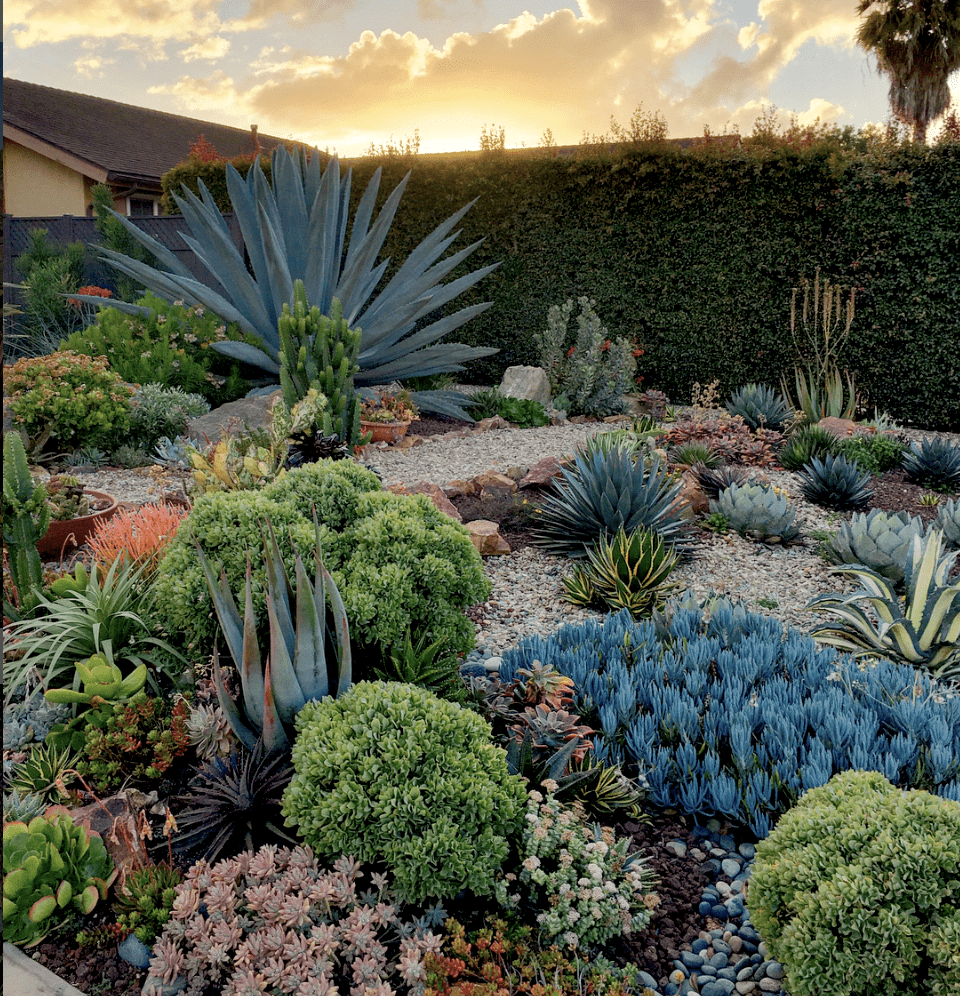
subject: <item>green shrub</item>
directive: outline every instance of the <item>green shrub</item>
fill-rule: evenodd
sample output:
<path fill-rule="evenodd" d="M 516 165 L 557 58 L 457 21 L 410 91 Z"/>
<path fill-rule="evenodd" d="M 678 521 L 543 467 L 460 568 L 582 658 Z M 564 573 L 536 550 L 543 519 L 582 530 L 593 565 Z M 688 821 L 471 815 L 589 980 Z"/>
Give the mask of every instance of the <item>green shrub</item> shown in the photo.
<path fill-rule="evenodd" d="M 261 550 L 260 520 L 271 519 L 289 575 L 294 576 L 293 547 L 306 559 L 315 544 L 311 513 L 315 506 L 321 527 L 323 561 L 333 575 L 345 603 L 353 641 L 362 644 L 378 644 L 383 651 L 402 648 L 409 630 L 413 638 L 439 642 L 444 650 L 467 651 L 474 643 L 474 629 L 462 610 L 485 599 L 490 591 L 481 561 L 464 527 L 438 511 L 424 496 L 402 496 L 380 491 L 376 475 L 351 461 L 325 460 L 293 469 L 260 491 L 219 492 L 200 497 L 167 549 L 155 585 L 158 611 L 171 631 L 181 633 L 197 652 L 205 652 L 217 631 L 210 596 L 194 546 L 196 540 L 213 562 L 222 561 L 232 591 L 243 591 L 247 549 Z M 253 598 L 260 625 L 266 626 L 263 558 L 253 557 Z"/>
<path fill-rule="evenodd" d="M 21 359 L 11 366 L 4 368 L 4 388 L 9 396 L 9 409 L 15 425 L 22 428 L 38 444 L 48 434 L 49 446 L 60 450 L 102 445 L 106 447 L 129 429 L 131 389 L 123 383 L 104 358 L 93 359 L 68 349 L 45 356 Z"/>
<path fill-rule="evenodd" d="M 482 419 L 498 416 L 515 425 L 523 427 L 546 426 L 550 421 L 541 403 L 532 400 L 515 398 L 501 393 L 497 388 L 476 391 L 471 397 L 473 403 L 470 408 L 471 417 L 478 421 Z"/>
<path fill-rule="evenodd" d="M 177 387 L 166 387 L 158 383 L 146 383 L 138 389 L 133 399 L 130 434 L 128 445 L 151 451 L 162 437 L 173 439 L 186 432 L 189 421 L 209 412 L 210 406 L 202 394 L 190 394 Z"/>
<path fill-rule="evenodd" d="M 947 996 L 958 991 L 960 981 L 960 804 L 921 791 L 896 789 L 878 773 L 849 771 L 806 793 L 759 845 L 749 889 L 750 916 L 774 956 L 786 969 L 786 986 L 793 996 L 857 996 L 884 992 L 901 996 Z M 865 971 L 864 952 L 869 952 L 869 971 Z"/>
<path fill-rule="evenodd" d="M 314 548 L 315 536 L 312 523 L 291 507 L 278 505 L 260 491 L 212 492 L 197 498 L 190 513 L 168 545 L 159 566 L 154 586 L 157 613 L 169 633 L 177 634 L 191 651 L 191 658 L 203 657 L 211 653 L 217 628 L 212 601 L 194 544 L 198 542 L 213 563 L 222 562 L 232 591 L 243 591 L 248 549 L 254 564 L 252 588 L 255 612 L 261 624 L 266 625 L 265 579 L 262 569 L 260 522 L 270 518 L 290 577 L 294 572 L 294 548 L 304 557 Z M 338 545 L 338 537 L 322 526 L 325 539 L 323 553 L 326 563 Z"/>
<path fill-rule="evenodd" d="M 840 454 L 857 463 L 864 469 L 873 474 L 880 473 L 899 467 L 908 446 L 895 437 L 884 433 L 876 433 L 871 435 L 851 437 L 840 442 L 838 447 Z"/>
<path fill-rule="evenodd" d="M 298 736 L 293 748 L 294 775 L 283 799 L 283 815 L 317 854 L 333 856 L 349 853 L 362 862 L 384 862 L 402 899 L 418 903 L 430 897 L 451 897 L 466 888 L 480 895 L 491 893 L 496 875 L 509 851 L 508 837 L 517 830 L 526 799 L 522 780 L 508 773 L 505 750 L 491 744 L 489 727 L 481 717 L 412 684 L 362 682 L 337 699 L 307 703 L 297 717 Z"/>
<path fill-rule="evenodd" d="M 243 397 L 250 385 L 240 376 L 240 366 L 210 347 L 214 343 L 227 340 L 247 341 L 234 324 L 228 326 L 216 315 L 198 306 L 188 308 L 170 303 L 151 294 L 147 294 L 135 303 L 151 311 L 145 315 L 130 315 L 110 306 L 101 307 L 95 323 L 69 337 L 63 347 L 91 356 L 106 356 L 112 369 L 126 382 L 136 384 L 158 383 L 168 387 L 177 387 L 186 392 L 202 394 L 214 406 Z M 247 337 L 251 343 L 258 343 L 257 337 Z"/>

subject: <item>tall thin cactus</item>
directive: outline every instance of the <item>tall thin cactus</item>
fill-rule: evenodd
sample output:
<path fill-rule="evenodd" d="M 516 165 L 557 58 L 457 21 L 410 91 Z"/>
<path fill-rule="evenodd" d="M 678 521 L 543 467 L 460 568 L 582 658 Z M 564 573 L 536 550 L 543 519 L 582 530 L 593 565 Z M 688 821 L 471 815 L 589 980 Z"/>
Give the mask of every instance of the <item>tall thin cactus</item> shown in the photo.
<path fill-rule="evenodd" d="M 46 532 L 50 521 L 50 511 L 44 486 L 34 482 L 30 474 L 23 442 L 18 432 L 10 431 L 3 438 L 3 468 L 2 529 L 3 543 L 8 553 L 10 574 L 22 609 L 28 602 L 31 594 L 42 585 L 43 569 L 36 545 Z M 16 615 L 16 608 L 4 602 L 4 613 L 12 618 Z"/>
<path fill-rule="evenodd" d="M 328 404 L 323 414 L 323 436 L 335 434 L 347 445 L 359 444 L 361 435 L 360 420 L 361 398 L 354 388 L 354 376 L 359 370 L 358 357 L 361 340 L 361 328 L 350 329 L 342 314 L 341 304 L 336 297 L 331 301 L 330 316 L 323 315 L 317 306 L 309 307 L 303 281 L 297 280 L 294 286 L 294 306 L 292 310 L 285 303 L 278 325 L 280 344 L 280 379 L 285 403 L 289 409 L 305 397 L 310 388 L 315 388 L 327 398 Z"/>

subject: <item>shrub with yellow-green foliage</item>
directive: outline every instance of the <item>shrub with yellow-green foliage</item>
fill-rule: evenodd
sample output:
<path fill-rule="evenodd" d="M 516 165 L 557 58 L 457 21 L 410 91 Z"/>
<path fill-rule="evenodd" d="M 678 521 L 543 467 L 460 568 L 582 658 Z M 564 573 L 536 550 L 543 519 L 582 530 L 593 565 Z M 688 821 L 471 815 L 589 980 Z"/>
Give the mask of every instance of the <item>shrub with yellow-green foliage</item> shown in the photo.
<path fill-rule="evenodd" d="M 294 776 L 284 793 L 282 809 L 288 826 L 296 826 L 304 841 L 319 855 L 337 856 L 348 852 L 361 862 L 383 862 L 390 874 L 399 897 L 419 903 L 430 897 L 453 897 L 464 888 L 481 895 L 490 893 L 523 813 L 526 794 L 523 779 L 508 773 L 506 751 L 491 742 L 490 729 L 483 717 L 412 684 L 360 682 L 339 697 L 308 702 L 296 717 L 297 737 L 293 749 Z"/>
<path fill-rule="evenodd" d="M 878 773 L 847 771 L 805 794 L 759 846 L 747 897 L 751 919 L 764 938 L 772 955 L 786 968 L 785 986 L 793 996 L 875 996 L 946 996 L 960 991 L 960 803 L 917 790 L 900 791 Z"/>

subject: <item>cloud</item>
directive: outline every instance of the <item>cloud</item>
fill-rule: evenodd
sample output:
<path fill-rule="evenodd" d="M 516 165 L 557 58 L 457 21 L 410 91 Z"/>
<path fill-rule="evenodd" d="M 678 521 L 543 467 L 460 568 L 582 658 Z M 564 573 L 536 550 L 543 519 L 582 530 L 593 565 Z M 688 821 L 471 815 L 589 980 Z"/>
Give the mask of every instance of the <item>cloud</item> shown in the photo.
<path fill-rule="evenodd" d="M 88 77 L 96 77 L 103 78 L 105 74 L 102 70 L 102 67 L 115 63 L 116 59 L 95 56 L 77 58 L 73 64 L 74 68 L 79 76 Z"/>
<path fill-rule="evenodd" d="M 57 43 L 76 38 L 116 39 L 125 36 L 148 38 L 156 45 L 172 40 L 192 40 L 215 35 L 222 25 L 215 11 L 217 0 L 145 0 L 139 4 L 120 0 L 9 0 L 4 5 L 4 31 L 9 31 L 16 47 L 27 48 L 46 43 Z"/>
<path fill-rule="evenodd" d="M 214 61 L 224 57 L 230 49 L 230 41 L 220 36 L 215 36 L 195 44 L 183 50 L 179 53 L 182 60 L 188 62 L 200 59 Z"/>

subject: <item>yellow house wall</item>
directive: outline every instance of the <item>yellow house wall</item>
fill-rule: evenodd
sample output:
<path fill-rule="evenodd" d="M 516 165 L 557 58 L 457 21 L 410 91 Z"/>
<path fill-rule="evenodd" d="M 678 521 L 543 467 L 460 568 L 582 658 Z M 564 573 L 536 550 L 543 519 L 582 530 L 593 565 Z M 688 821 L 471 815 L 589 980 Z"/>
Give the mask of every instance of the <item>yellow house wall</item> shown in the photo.
<path fill-rule="evenodd" d="M 84 216 L 91 199 L 89 193 L 91 182 L 77 172 L 7 139 L 3 144 L 4 209 L 6 213 L 16 217 L 38 217 L 68 215 Z"/>

